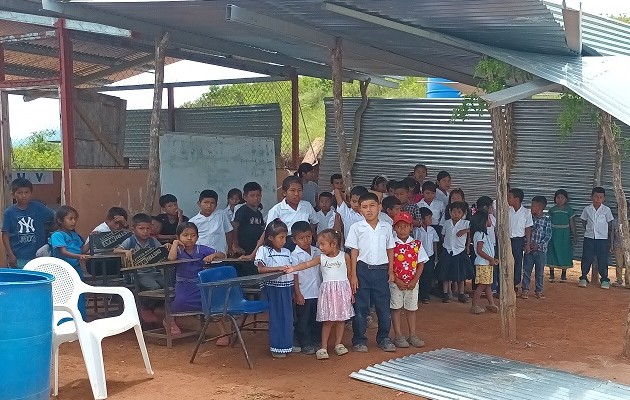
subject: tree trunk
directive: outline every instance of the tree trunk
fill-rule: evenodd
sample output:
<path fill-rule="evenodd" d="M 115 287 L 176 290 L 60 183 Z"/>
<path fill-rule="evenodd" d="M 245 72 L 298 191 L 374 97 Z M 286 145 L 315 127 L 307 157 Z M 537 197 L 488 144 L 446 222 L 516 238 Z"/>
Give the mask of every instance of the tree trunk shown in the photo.
<path fill-rule="evenodd" d="M 613 176 L 613 186 L 618 209 L 617 216 L 620 226 L 621 240 L 625 259 L 630 261 L 630 227 L 628 221 L 628 210 L 626 196 L 622 184 L 621 157 L 618 140 L 617 133 L 613 131 L 612 115 L 602 111 L 601 114 L 601 124 L 602 132 L 611 160 Z M 630 312 L 628 315 L 628 322 L 626 326 L 623 351 L 623 356 L 630 357 Z"/>
<path fill-rule="evenodd" d="M 596 152 L 596 161 L 594 174 L 593 181 L 593 187 L 601 186 L 601 182 L 603 166 L 604 156 L 604 149 L 605 143 L 603 129 L 600 125 L 598 132 L 598 138 Z M 599 279 L 599 275 L 597 261 L 596 259 L 592 264 L 591 273 L 591 282 L 597 282 Z"/>
<path fill-rule="evenodd" d="M 354 120 L 354 131 L 352 145 L 350 152 L 349 159 L 349 165 L 350 169 L 352 169 L 356 160 L 356 157 L 360 140 L 362 119 L 369 102 L 367 95 L 367 90 L 370 82 L 369 78 L 367 81 L 363 81 L 359 82 L 362 101 L 361 102 L 355 113 Z"/>
<path fill-rule="evenodd" d="M 159 181 L 159 169 L 160 165 L 159 154 L 159 133 L 161 116 L 164 73 L 165 55 L 169 40 L 169 34 L 167 31 L 160 40 L 156 40 L 155 51 L 155 77 L 153 103 L 150 125 L 150 130 L 149 135 L 150 139 L 149 148 L 149 172 L 147 185 L 144 202 L 142 209 L 144 213 L 151 214 L 153 210 L 155 198 L 157 194 L 157 188 Z"/>
<path fill-rule="evenodd" d="M 12 146 L 10 132 L 8 95 L 6 91 L 0 91 L 0 154 L 1 164 L 0 168 L 2 168 L 1 174 L 0 191 L 0 207 L 4 210 L 12 205 L 13 198 L 11 189 L 12 177 Z"/>
<path fill-rule="evenodd" d="M 509 135 L 504 107 L 497 107 L 490 110 L 493 136 L 493 142 L 497 195 L 496 201 L 497 209 L 497 220 L 496 235 L 498 243 L 499 255 L 498 255 L 500 270 L 499 276 L 500 290 L 501 335 L 503 339 L 512 341 L 516 340 L 516 295 L 514 289 L 514 260 L 512 255 L 509 231 L 509 212 L 507 200 L 508 168 L 508 143 Z"/>
<path fill-rule="evenodd" d="M 508 180 L 515 161 L 516 141 L 516 137 L 514 133 L 514 124 L 513 122 L 514 104 L 510 103 L 505 106 L 505 114 L 507 142 L 507 170 Z"/>
<path fill-rule="evenodd" d="M 351 192 L 352 184 L 351 166 L 349 160 L 343 122 L 343 105 L 342 82 L 342 38 L 336 37 L 335 46 L 331 53 L 332 63 L 332 71 L 334 108 L 335 130 L 338 142 L 339 157 L 340 169 L 348 195 Z"/>

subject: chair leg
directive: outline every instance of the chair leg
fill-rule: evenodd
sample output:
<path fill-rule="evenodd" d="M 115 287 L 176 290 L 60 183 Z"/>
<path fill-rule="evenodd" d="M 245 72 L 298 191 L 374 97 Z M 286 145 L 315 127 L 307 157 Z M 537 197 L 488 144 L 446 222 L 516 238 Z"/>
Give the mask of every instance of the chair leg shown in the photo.
<path fill-rule="evenodd" d="M 103 356 L 102 353 L 101 340 L 89 334 L 85 338 L 88 343 L 84 344 L 82 339 L 81 344 L 82 351 L 94 397 L 94 398 L 98 400 L 107 398 L 107 393 L 105 373 Z"/>
<path fill-rule="evenodd" d="M 194 350 L 190 360 L 191 365 L 193 363 L 199 348 L 201 344 L 205 338 L 205 333 L 208 327 L 211 320 L 211 318 L 207 317 L 201 331 Z"/>
<path fill-rule="evenodd" d="M 239 330 L 242 331 L 248 317 L 248 314 L 244 314 L 242 317 L 242 320 L 239 326 Z M 236 335 L 232 335 L 231 339 L 230 340 L 230 346 L 232 347 L 236 345 L 237 339 Z"/>
<path fill-rule="evenodd" d="M 247 350 L 245 345 L 238 325 L 234 317 L 233 316 L 228 314 L 228 316 L 231 320 L 239 340 L 248 365 L 249 369 L 253 369 Z"/>
<path fill-rule="evenodd" d="M 59 382 L 58 378 L 59 376 L 59 344 L 54 342 L 53 357 L 54 379 L 53 397 L 54 396 L 58 396 L 58 392 Z"/>
<path fill-rule="evenodd" d="M 147 350 L 142 331 L 140 324 L 134 325 L 134 329 L 140 349 L 144 362 L 147 373 L 152 376 L 154 375 L 150 362 Z"/>

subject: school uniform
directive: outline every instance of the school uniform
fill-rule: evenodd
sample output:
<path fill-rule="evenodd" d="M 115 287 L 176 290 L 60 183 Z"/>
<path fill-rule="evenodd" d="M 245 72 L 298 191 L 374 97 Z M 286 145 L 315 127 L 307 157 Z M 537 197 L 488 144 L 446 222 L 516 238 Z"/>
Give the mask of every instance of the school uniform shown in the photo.
<path fill-rule="evenodd" d="M 199 213 L 190 219 L 189 222 L 193 223 L 197 226 L 199 235 L 197 243 L 203 245 L 207 246 L 225 254 L 228 252 L 228 246 L 226 236 L 227 233 L 233 230 L 229 215 L 223 210 L 218 210 L 218 209 L 208 216 L 205 216 Z"/>
<path fill-rule="evenodd" d="M 236 204 L 233 209 L 232 209 L 230 205 L 227 206 L 224 210 L 225 212 L 228 216 L 230 220 L 230 221 L 234 221 L 235 216 L 238 209 L 243 206 L 244 203 L 240 203 L 242 204 Z"/>
<path fill-rule="evenodd" d="M 523 271 L 523 263 L 525 239 L 525 229 L 533 226 L 533 221 L 531 211 L 522 206 L 517 210 L 510 206 L 509 208 L 510 240 L 511 240 L 512 253 L 514 260 L 514 286 L 518 285 L 521 283 Z"/>
<path fill-rule="evenodd" d="M 334 225 L 335 213 L 335 209 L 331 208 L 327 214 L 323 213 L 321 210 L 316 212 L 317 226 L 317 234 L 321 233 L 324 229 L 331 229 Z"/>
<path fill-rule="evenodd" d="M 608 282 L 608 262 L 609 244 L 608 227 L 613 218 L 610 208 L 602 204 L 597 210 L 592 204 L 584 209 L 580 217 L 586 223 L 586 227 L 584 235 L 583 250 L 581 262 L 582 275 L 579 280 L 587 280 L 587 275 L 594 260 L 597 259 L 600 282 Z"/>
<path fill-rule="evenodd" d="M 495 244 L 488 233 L 479 232 L 475 232 L 473 236 L 473 246 L 476 257 L 474 261 L 475 269 L 475 284 L 482 285 L 492 284 L 493 280 L 493 265 L 491 265 L 489 261 L 482 257 L 477 252 L 477 243 L 482 242 L 482 249 L 484 253 L 491 257 L 495 258 Z"/>
<path fill-rule="evenodd" d="M 432 288 L 435 275 L 435 264 L 434 243 L 439 243 L 440 240 L 437 231 L 431 226 L 425 227 L 427 228 L 421 227 L 414 229 L 415 238 L 421 241 L 423 247 L 429 259 L 424 263 L 424 268 L 419 281 L 419 296 L 421 300 L 428 300 L 430 297 L 430 292 Z"/>
<path fill-rule="evenodd" d="M 448 205 L 449 203 L 450 192 L 449 191 L 443 192 L 441 189 L 437 188 L 436 187 L 436 191 L 435 200 L 437 200 L 441 202 L 445 205 Z"/>
<path fill-rule="evenodd" d="M 444 239 L 443 248 L 440 259 L 439 280 L 446 281 L 460 282 L 473 278 L 473 270 L 471 260 L 466 252 L 467 238 L 467 234 L 458 237 L 457 232 L 464 229 L 468 229 L 470 225 L 469 220 L 461 219 L 454 224 L 452 218 L 445 221 L 443 225 Z"/>
<path fill-rule="evenodd" d="M 294 279 L 293 274 L 284 274 L 277 278 L 263 283 L 263 292 L 269 304 L 269 321 L 268 328 L 270 351 L 273 353 L 291 353 L 293 346 L 293 291 Z M 255 257 L 255 265 L 261 264 L 265 267 L 276 267 L 293 265 L 291 254 L 288 249 L 284 248 L 279 251 L 266 246 L 261 246 L 257 251 Z"/>
<path fill-rule="evenodd" d="M 376 311 L 378 320 L 378 328 L 376 338 L 378 344 L 389 339 L 391 321 L 389 279 L 389 260 L 387 250 L 395 248 L 395 243 L 391 225 L 382 221 L 378 221 L 375 228 L 369 225 L 367 221 L 363 220 L 357 222 L 350 226 L 345 245 L 350 248 L 359 250 L 356 272 L 359 287 L 355 295 L 353 327 L 353 346 L 366 344 L 367 340 L 366 336 L 367 322 L 371 300 Z"/>
<path fill-rule="evenodd" d="M 295 274 L 298 279 L 299 288 L 300 292 L 304 298 L 304 304 L 300 305 L 296 304 L 295 334 L 298 342 L 301 347 L 313 347 L 315 342 L 321 341 L 321 323 L 316 321 L 318 298 L 319 292 L 322 281 L 321 269 L 319 265 L 299 271 Z M 309 261 L 321 254 L 318 248 L 311 246 L 310 253 L 297 246 L 291 254 L 293 265 Z"/>
<path fill-rule="evenodd" d="M 317 224 L 318 222 L 314 208 L 309 202 L 302 200 L 298 203 L 297 209 L 294 209 L 286 203 L 286 199 L 284 199 L 270 209 L 267 215 L 266 221 L 267 225 L 277 218 L 278 218 L 287 225 L 288 231 L 290 233 L 294 223 L 300 221 L 307 221 L 312 224 Z M 295 249 L 295 244 L 289 235 L 284 247 L 292 251 Z"/>
<path fill-rule="evenodd" d="M 394 260 L 394 272 L 397 278 L 407 284 L 415 277 L 417 266 L 421 263 L 426 263 L 429 259 L 422 243 L 418 240 L 410 236 L 404 241 L 395 237 Z M 418 309 L 419 289 L 419 283 L 411 290 L 401 290 L 393 281 L 390 285 L 390 308 L 396 310 L 404 308 L 409 311 L 415 311 Z"/>
<path fill-rule="evenodd" d="M 445 204 L 440 201 L 441 200 L 434 199 L 431 203 L 427 203 L 425 199 L 421 199 L 417 204 L 419 208 L 426 207 L 432 211 L 432 219 L 431 226 L 435 227 L 439 226 L 444 217 L 445 213 Z"/>
<path fill-rule="evenodd" d="M 344 237 L 347 240 L 350 228 L 354 223 L 365 220 L 363 216 L 359 213 L 355 211 L 344 202 L 339 206 L 337 207 L 336 211 L 340 216 L 343 224 L 344 232 Z"/>
<path fill-rule="evenodd" d="M 381 211 L 379 214 L 379 218 L 378 216 L 379 221 L 385 222 L 393 226 L 393 219 L 386 213 Z"/>

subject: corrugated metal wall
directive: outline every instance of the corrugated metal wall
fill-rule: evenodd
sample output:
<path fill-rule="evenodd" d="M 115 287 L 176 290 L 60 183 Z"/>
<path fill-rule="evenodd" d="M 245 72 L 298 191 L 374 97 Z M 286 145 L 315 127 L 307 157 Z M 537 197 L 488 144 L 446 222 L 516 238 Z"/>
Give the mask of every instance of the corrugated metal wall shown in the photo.
<path fill-rule="evenodd" d="M 225 135 L 270 137 L 274 139 L 276 154 L 280 154 L 282 127 L 282 115 L 278 104 L 264 104 L 260 105 L 234 106 L 203 108 L 188 108 L 176 109 L 175 114 L 176 131 L 181 132 L 200 133 L 214 135 Z M 125 157 L 129 158 L 131 167 L 139 168 L 148 166 L 149 127 L 151 110 L 128 110 L 125 140 Z M 161 132 L 165 132 L 167 125 L 167 114 L 163 112 L 161 118 Z"/>

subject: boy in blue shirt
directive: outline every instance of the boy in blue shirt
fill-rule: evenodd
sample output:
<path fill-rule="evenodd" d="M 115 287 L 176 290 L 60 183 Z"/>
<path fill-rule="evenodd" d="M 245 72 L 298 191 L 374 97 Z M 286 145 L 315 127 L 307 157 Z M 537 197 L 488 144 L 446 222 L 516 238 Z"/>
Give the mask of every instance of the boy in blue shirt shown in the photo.
<path fill-rule="evenodd" d="M 2 240 L 6 253 L 8 265 L 13 268 L 23 268 L 28 262 L 36 257 L 36 251 L 46 243 L 46 232 L 54 218 L 54 212 L 41 203 L 32 201 L 33 185 L 28 179 L 18 178 L 12 182 L 12 193 L 16 203 L 4 210 L 2 229 Z"/>

